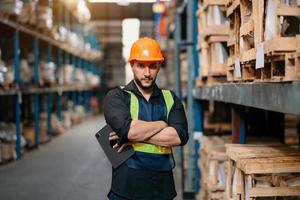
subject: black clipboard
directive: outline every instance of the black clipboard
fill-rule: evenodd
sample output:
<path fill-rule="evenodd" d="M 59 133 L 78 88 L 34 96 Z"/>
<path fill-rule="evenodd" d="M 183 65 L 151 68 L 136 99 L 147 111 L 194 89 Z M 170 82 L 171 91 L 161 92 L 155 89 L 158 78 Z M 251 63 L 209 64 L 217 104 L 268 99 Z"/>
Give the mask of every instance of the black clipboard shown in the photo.
<path fill-rule="evenodd" d="M 102 129 L 98 131 L 95 135 L 99 143 L 102 148 L 108 159 L 111 163 L 113 168 L 116 168 L 124 162 L 134 154 L 134 151 L 132 146 L 128 146 L 120 153 L 117 152 L 117 150 L 112 148 L 111 140 L 110 142 L 109 139 L 109 134 L 113 131 L 109 125 L 105 125 Z"/>

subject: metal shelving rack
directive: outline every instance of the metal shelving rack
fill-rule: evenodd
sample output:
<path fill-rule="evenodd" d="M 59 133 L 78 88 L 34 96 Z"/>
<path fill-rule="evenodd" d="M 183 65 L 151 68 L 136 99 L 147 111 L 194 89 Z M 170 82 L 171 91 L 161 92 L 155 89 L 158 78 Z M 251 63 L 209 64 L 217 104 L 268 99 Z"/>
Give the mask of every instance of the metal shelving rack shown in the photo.
<path fill-rule="evenodd" d="M 172 34 L 175 43 L 174 48 L 174 87 L 178 96 L 182 99 L 182 93 L 179 55 L 183 48 L 187 48 L 188 66 L 188 79 L 187 106 L 190 138 L 189 143 L 188 166 L 187 177 L 182 175 L 182 181 L 183 199 L 192 199 L 191 195 L 185 196 L 186 191 L 191 191 L 196 193 L 200 190 L 201 186 L 199 181 L 201 176 L 197 166 L 197 160 L 199 159 L 198 150 L 201 144 L 196 139 L 203 133 L 203 115 L 202 102 L 210 100 L 228 103 L 231 107 L 232 131 L 232 142 L 243 144 L 246 142 L 247 132 L 246 128 L 248 124 L 245 109 L 250 108 L 263 110 L 269 118 L 267 122 L 270 129 L 270 136 L 277 137 L 282 141 L 284 134 L 284 113 L 300 115 L 300 82 L 272 83 L 229 83 L 211 86 L 203 86 L 195 88 L 195 82 L 199 69 L 201 60 L 198 55 L 197 44 L 197 19 L 196 15 L 198 3 L 198 0 L 188 1 L 177 1 L 177 6 L 175 20 L 171 26 L 169 23 L 168 32 L 168 43 Z M 182 13 L 186 10 L 187 17 L 187 27 L 182 27 Z M 187 38 L 184 42 L 181 37 L 183 28 L 186 28 L 187 34 Z M 169 29 L 175 25 L 175 30 Z M 272 132 L 276 132 L 273 136 Z"/>
<path fill-rule="evenodd" d="M 56 113 L 59 120 L 62 120 L 62 109 L 63 111 L 62 98 L 65 94 L 67 98 L 71 92 L 74 107 L 80 103 L 84 105 L 86 111 L 90 111 L 89 101 L 92 96 L 94 96 L 94 91 L 98 89 L 87 86 L 83 87 L 73 86 L 40 87 L 39 80 L 39 54 L 41 49 L 39 47 L 40 42 L 47 43 L 47 61 L 51 61 L 56 62 L 58 71 L 63 63 L 72 63 L 76 67 L 84 69 L 97 75 L 102 76 L 100 69 L 98 66 L 100 60 L 98 56 L 89 52 L 78 52 L 64 44 L 57 41 L 45 34 L 39 32 L 36 25 L 34 29 L 28 27 L 18 22 L 18 20 L 12 19 L 0 10 L 0 24 L 7 26 L 13 29 L 13 58 L 15 69 L 15 87 L 11 88 L 8 90 L 0 89 L 0 96 L 15 96 L 15 113 L 16 135 L 16 152 L 18 160 L 21 156 L 21 115 L 22 95 L 33 95 L 34 99 L 34 119 L 35 141 L 35 146 L 38 147 L 39 143 L 39 125 L 40 103 L 41 95 L 46 95 L 47 109 L 47 123 L 49 136 L 52 136 L 51 115 L 53 104 L 53 95 L 57 96 L 56 100 L 57 108 Z M 20 77 L 20 56 L 21 52 L 20 43 L 20 34 L 26 34 L 34 39 L 33 48 L 34 46 L 34 84 L 31 88 L 26 87 L 22 87 Z M 64 13 L 62 11 L 62 1 L 58 2 L 58 25 L 65 24 L 70 22 L 70 11 L 64 9 Z M 93 48 L 97 50 L 100 55 L 99 45 L 95 43 L 96 41 L 92 36 L 88 36 L 84 39 L 90 41 Z M 57 60 L 55 61 L 52 55 L 52 49 L 57 47 Z M 53 0 L 48 0 L 48 7 L 53 8 Z M 58 82 L 58 74 L 56 74 L 56 79 Z M 64 14 L 64 21 L 62 19 Z"/>
<path fill-rule="evenodd" d="M 167 43 L 173 35 L 174 43 L 174 82 L 174 88 L 178 97 L 183 100 L 181 80 L 180 54 L 183 50 L 187 50 L 188 71 L 187 96 L 186 95 L 187 103 L 187 111 L 189 139 L 188 146 L 188 162 L 187 177 L 184 176 L 183 161 L 184 157 L 182 148 L 181 150 L 179 162 L 181 166 L 181 180 L 182 184 L 181 186 L 183 194 L 182 199 L 194 199 L 195 194 L 200 188 L 200 174 L 197 166 L 199 142 L 194 139 L 194 135 L 201 133 L 203 128 L 202 123 L 202 106 L 200 102 L 193 97 L 194 83 L 198 73 L 199 61 L 197 50 L 197 20 L 195 15 L 197 8 L 197 0 L 185 0 L 181 1 L 177 1 L 177 6 L 174 24 L 169 24 L 168 29 L 168 36 Z M 182 31 L 186 28 L 186 39 L 182 39 Z M 182 27 L 184 18 L 183 18 L 185 12 L 186 16 L 186 27 Z M 171 27 L 175 27 L 172 31 Z"/>

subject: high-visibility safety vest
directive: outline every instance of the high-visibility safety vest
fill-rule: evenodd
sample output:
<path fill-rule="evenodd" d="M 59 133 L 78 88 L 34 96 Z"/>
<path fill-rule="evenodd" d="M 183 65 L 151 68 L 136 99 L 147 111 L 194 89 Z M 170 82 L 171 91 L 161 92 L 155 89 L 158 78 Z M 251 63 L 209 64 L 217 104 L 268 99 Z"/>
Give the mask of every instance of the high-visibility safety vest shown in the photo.
<path fill-rule="evenodd" d="M 171 148 L 157 145 L 139 142 L 132 145 L 135 151 L 140 152 L 158 154 L 172 154 L 172 152 Z M 124 92 L 125 91 L 130 94 L 130 110 L 131 118 L 134 120 L 138 120 L 139 110 L 139 102 L 137 97 L 132 91 L 124 90 L 122 86 L 121 88 Z M 167 110 L 167 119 L 168 119 L 171 109 L 174 104 L 174 100 L 172 95 L 170 91 L 168 90 L 161 90 L 163 95 Z"/>

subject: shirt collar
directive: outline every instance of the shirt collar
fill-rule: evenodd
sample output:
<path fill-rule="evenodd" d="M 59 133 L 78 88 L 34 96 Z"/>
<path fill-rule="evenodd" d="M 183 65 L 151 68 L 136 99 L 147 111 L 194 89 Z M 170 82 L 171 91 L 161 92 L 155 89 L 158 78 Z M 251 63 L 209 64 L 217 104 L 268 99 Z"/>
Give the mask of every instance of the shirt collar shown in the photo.
<path fill-rule="evenodd" d="M 138 89 L 138 88 L 135 83 L 133 79 L 132 81 L 127 84 L 124 88 L 126 90 L 132 91 L 133 92 L 137 95 L 139 95 L 143 97 L 143 96 L 139 90 Z M 151 96 L 151 97 L 155 97 L 160 95 L 161 94 L 161 90 L 160 89 L 155 82 L 153 89 L 153 92 Z"/>

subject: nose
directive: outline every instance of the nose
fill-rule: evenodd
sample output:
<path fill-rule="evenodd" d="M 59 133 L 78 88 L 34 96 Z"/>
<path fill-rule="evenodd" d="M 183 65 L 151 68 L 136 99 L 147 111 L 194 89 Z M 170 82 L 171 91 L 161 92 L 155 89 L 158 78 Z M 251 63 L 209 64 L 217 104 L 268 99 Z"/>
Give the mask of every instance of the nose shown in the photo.
<path fill-rule="evenodd" d="M 150 70 L 148 66 L 146 68 L 145 66 L 145 71 L 144 75 L 148 77 L 149 75 L 150 77 Z"/>

